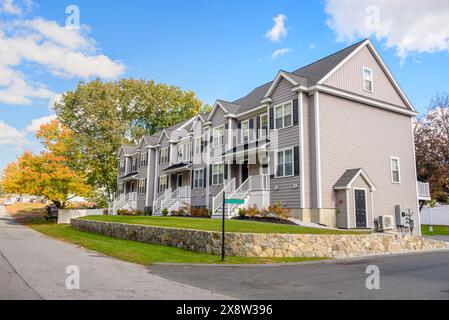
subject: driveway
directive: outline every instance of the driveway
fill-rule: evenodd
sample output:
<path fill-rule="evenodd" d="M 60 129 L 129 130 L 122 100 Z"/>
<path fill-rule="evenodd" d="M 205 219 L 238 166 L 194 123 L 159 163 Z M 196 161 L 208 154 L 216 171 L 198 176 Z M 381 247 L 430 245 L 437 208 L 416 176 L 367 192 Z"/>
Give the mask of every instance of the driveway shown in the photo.
<path fill-rule="evenodd" d="M 221 266 L 211 267 L 152 266 L 150 269 L 152 273 L 168 279 L 199 287 L 243 299 L 373 299 L 449 299 L 449 252 L 435 252 L 422 254 L 391 256 L 377 258 L 359 259 L 328 263 L 277 266 L 239 267 L 225 267 Z M 365 285 L 368 276 L 365 272 L 370 265 L 378 266 L 380 273 L 380 290 L 368 290 Z"/>
<path fill-rule="evenodd" d="M 26 227 L 19 225 L 5 212 L 4 207 L 0 207 L 0 300 L 7 299 L 180 299 L 184 300 L 197 299 L 225 299 L 230 298 L 207 290 L 165 279 L 151 273 L 145 267 L 120 261 L 99 255 L 66 243 L 46 237 Z M 73 265 L 78 267 L 80 271 L 80 290 L 67 290 L 66 285 L 66 268 Z"/>

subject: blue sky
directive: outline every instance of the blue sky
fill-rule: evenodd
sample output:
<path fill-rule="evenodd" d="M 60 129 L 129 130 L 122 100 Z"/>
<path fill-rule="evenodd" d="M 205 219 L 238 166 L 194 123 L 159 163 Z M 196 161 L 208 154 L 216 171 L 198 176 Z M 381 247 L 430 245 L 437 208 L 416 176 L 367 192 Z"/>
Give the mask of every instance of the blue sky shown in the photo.
<path fill-rule="evenodd" d="M 0 45 L 0 170 L 26 149 L 38 151 L 41 146 L 33 137 L 36 126 L 50 119 L 52 114 L 49 103 L 66 91 L 74 89 L 78 81 L 92 79 L 98 76 L 108 79 L 127 77 L 149 79 L 179 86 L 195 92 L 206 103 L 213 104 L 216 99 L 234 100 L 246 94 L 255 87 L 272 80 L 279 69 L 291 71 L 341 49 L 365 37 L 370 37 L 401 86 L 419 111 L 424 113 L 431 98 L 438 92 L 448 91 L 446 75 L 449 70 L 449 28 L 443 27 L 449 20 L 449 8 L 446 1 L 408 2 L 404 0 L 357 0 L 298 1 L 294 0 L 175 0 L 153 1 L 144 0 L 122 1 L 60 1 L 0 0 L 0 38 L 9 40 Z M 76 5 L 80 11 L 81 29 L 66 31 L 67 5 Z M 266 34 L 276 26 L 271 38 Z"/>

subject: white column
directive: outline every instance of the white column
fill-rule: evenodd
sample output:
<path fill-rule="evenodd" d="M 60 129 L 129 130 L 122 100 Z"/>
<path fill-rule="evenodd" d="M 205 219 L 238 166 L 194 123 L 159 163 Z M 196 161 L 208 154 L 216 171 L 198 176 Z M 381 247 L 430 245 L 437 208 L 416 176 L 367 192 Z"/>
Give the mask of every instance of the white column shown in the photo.
<path fill-rule="evenodd" d="M 304 176 L 305 169 L 304 158 L 305 160 L 304 151 L 304 109 L 303 92 L 298 92 L 299 110 L 299 126 L 300 144 L 299 148 L 300 152 L 300 208 L 303 209 L 305 208 L 305 174 Z"/>
<path fill-rule="evenodd" d="M 314 106 L 315 126 L 315 140 L 316 162 L 316 181 L 317 203 L 317 208 L 320 209 L 322 208 L 321 182 L 321 164 L 320 141 L 320 99 L 319 101 L 320 95 L 318 91 L 315 91 L 314 102 L 315 108 Z"/>

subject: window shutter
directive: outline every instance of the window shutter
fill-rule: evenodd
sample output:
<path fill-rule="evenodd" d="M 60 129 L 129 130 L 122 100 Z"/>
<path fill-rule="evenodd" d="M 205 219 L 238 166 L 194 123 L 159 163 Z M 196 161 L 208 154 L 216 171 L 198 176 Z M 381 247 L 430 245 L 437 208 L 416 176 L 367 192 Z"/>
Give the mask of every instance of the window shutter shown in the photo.
<path fill-rule="evenodd" d="M 159 164 L 161 164 L 162 152 L 161 153 L 162 149 L 159 149 L 159 159 L 158 160 Z"/>
<path fill-rule="evenodd" d="M 270 108 L 269 116 L 270 128 L 272 130 L 274 130 L 274 109 L 272 108 Z"/>
<path fill-rule="evenodd" d="M 254 138 L 254 120 L 252 117 L 249 121 L 249 141 L 252 141 Z"/>
<path fill-rule="evenodd" d="M 168 155 L 168 163 L 171 163 L 171 155 L 172 147 L 170 147 L 167 149 Z"/>
<path fill-rule="evenodd" d="M 229 166 L 225 164 L 223 165 L 224 167 L 224 180 L 227 180 L 228 178 L 228 172 Z"/>
<path fill-rule="evenodd" d="M 212 169 L 212 165 L 210 165 L 209 168 L 209 185 L 212 185 L 213 180 L 212 179 L 213 170 Z"/>
<path fill-rule="evenodd" d="M 297 147 L 294 147 L 294 174 L 295 176 L 299 176 L 300 174 L 299 157 L 299 146 L 295 146 Z"/>
<path fill-rule="evenodd" d="M 157 180 L 157 191 L 159 194 L 160 190 L 160 176 Z"/>
<path fill-rule="evenodd" d="M 241 140 L 241 133 L 242 123 L 240 122 L 238 122 L 238 130 L 237 135 L 238 133 L 237 139 L 238 143 L 239 143 L 243 142 Z"/>
<path fill-rule="evenodd" d="M 207 168 L 206 166 L 203 170 L 204 177 L 203 178 L 203 183 L 202 187 L 204 188 L 206 184 L 207 176 Z"/>
<path fill-rule="evenodd" d="M 298 103 L 298 99 L 294 99 L 296 100 L 293 100 L 293 125 L 298 125 L 299 120 Z"/>
<path fill-rule="evenodd" d="M 191 188 L 194 189 L 195 174 L 195 171 L 192 171 L 191 180 Z"/>
<path fill-rule="evenodd" d="M 259 117 L 257 117 L 256 120 L 256 139 L 258 139 L 260 134 L 259 131 L 261 127 L 261 120 L 260 122 L 261 118 Z"/>

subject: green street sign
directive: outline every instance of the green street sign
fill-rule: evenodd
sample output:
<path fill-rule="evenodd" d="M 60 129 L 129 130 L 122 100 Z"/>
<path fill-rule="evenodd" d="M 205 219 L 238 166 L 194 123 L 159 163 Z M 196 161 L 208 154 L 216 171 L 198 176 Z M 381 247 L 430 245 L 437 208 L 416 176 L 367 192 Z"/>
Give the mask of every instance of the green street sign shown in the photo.
<path fill-rule="evenodd" d="M 225 199 L 225 204 L 231 204 L 242 205 L 246 202 L 242 199 Z"/>

